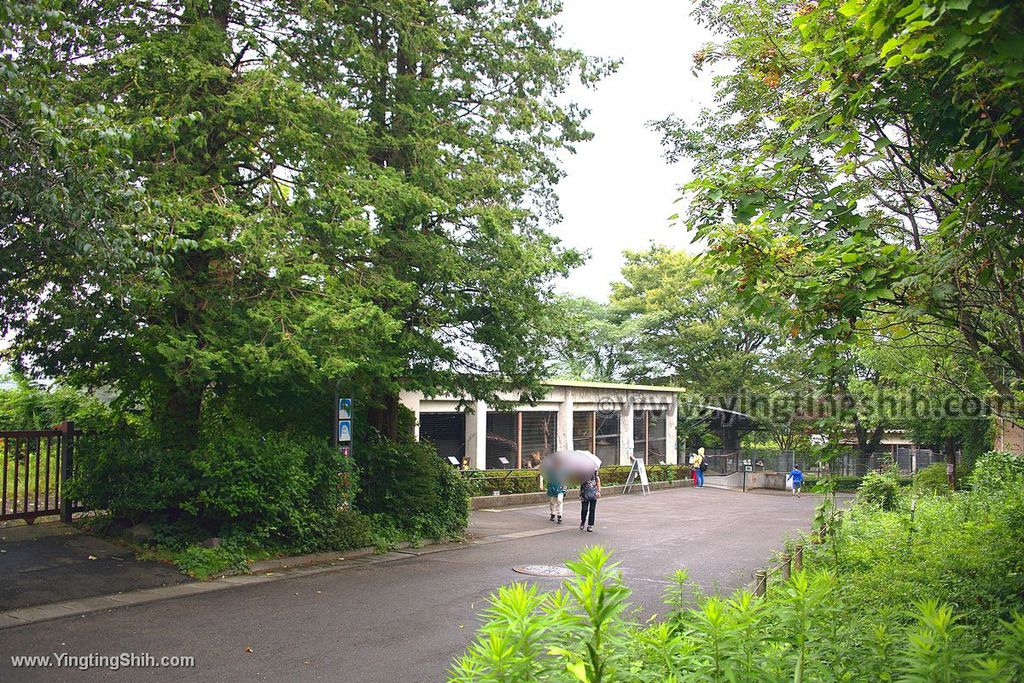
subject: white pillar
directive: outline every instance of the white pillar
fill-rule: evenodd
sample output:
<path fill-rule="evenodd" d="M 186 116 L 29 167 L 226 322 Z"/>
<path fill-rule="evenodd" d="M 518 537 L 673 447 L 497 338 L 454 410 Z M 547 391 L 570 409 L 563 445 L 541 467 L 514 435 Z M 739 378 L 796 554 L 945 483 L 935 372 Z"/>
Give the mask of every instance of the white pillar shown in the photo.
<path fill-rule="evenodd" d="M 556 451 L 573 450 L 573 399 L 568 388 L 564 388 L 564 396 L 562 402 L 559 404 L 556 422 Z"/>
<path fill-rule="evenodd" d="M 630 465 L 634 447 L 633 434 L 633 422 L 634 400 L 631 395 L 627 395 L 620 410 L 619 443 L 619 465 Z"/>
<path fill-rule="evenodd" d="M 674 394 L 666 410 L 666 429 L 665 460 L 666 464 L 678 464 L 678 399 Z"/>
<path fill-rule="evenodd" d="M 465 410 L 465 430 L 466 454 L 470 460 L 470 468 L 482 470 L 486 468 L 486 430 L 487 404 L 483 401 L 476 401 L 474 406 Z"/>

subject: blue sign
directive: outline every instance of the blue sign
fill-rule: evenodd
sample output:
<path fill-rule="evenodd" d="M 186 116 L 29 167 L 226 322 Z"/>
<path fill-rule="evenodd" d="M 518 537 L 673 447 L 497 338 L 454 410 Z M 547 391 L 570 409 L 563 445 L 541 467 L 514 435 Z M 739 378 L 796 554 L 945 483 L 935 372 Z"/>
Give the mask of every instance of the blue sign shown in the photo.
<path fill-rule="evenodd" d="M 352 416 L 352 398 L 340 398 L 338 405 L 338 420 L 351 420 Z"/>
<path fill-rule="evenodd" d="M 352 441 L 352 433 L 351 420 L 339 420 L 338 425 L 338 439 L 339 443 L 347 443 Z"/>

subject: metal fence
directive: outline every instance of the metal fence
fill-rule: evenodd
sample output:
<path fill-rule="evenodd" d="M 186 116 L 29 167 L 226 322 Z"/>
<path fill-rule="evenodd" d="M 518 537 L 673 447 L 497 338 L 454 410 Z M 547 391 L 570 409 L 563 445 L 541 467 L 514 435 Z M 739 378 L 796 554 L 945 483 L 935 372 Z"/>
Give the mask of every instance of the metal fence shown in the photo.
<path fill-rule="evenodd" d="M 827 474 L 843 476 L 865 476 L 868 472 L 886 470 L 895 466 L 903 476 L 910 476 L 934 463 L 944 461 L 943 455 L 930 449 L 909 448 L 897 448 L 895 452 L 886 451 L 867 454 L 852 451 L 835 456 L 827 461 L 818 461 L 816 454 L 791 450 L 743 449 L 733 452 L 710 448 L 704 449 L 708 467 L 707 474 L 725 475 L 740 471 L 749 465 L 750 471 L 783 473 L 791 471 L 794 465 L 799 465 L 808 476 L 823 476 Z"/>

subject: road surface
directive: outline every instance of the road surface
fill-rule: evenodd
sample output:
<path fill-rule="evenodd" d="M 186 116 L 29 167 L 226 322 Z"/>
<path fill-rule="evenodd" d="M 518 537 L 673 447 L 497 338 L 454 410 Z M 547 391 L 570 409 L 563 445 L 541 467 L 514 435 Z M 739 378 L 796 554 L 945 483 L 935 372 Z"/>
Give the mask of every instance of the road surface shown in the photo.
<path fill-rule="evenodd" d="M 466 544 L 414 554 L 395 554 L 332 571 L 27 625 L 0 631 L 0 680 L 105 680 L 112 677 L 110 671 L 59 669 L 12 669 L 11 655 L 148 653 L 154 656 L 183 655 L 195 657 L 194 669 L 124 671 L 132 680 L 239 681 L 255 679 L 301 681 L 410 682 L 443 680 L 452 657 L 461 653 L 474 634 L 478 613 L 495 587 L 525 578 L 510 569 L 521 564 L 561 564 L 591 543 L 613 548 L 641 615 L 658 610 L 666 579 L 675 568 L 685 568 L 706 592 L 728 592 L 749 583 L 752 571 L 766 563 L 787 537 L 809 528 L 817 496 L 794 498 L 784 493 L 682 488 L 663 491 L 644 497 L 637 495 L 609 497 L 598 502 L 596 533 L 578 531 L 579 503 L 566 504 L 566 523 L 561 528 L 549 523 L 546 506 L 474 511 L 470 539 Z M 534 579 L 546 588 L 558 586 L 558 579 Z"/>

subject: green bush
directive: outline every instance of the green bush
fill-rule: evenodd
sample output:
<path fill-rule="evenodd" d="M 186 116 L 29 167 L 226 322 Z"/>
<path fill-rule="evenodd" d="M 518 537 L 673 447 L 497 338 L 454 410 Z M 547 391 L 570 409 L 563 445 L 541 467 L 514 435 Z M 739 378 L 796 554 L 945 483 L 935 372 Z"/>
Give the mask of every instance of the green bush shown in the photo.
<path fill-rule="evenodd" d="M 857 491 L 857 500 L 863 504 L 875 506 L 883 510 L 893 510 L 898 505 L 900 494 L 899 490 L 900 484 L 898 475 L 893 471 L 884 472 L 869 472 L 864 478 Z"/>
<path fill-rule="evenodd" d="M 498 491 L 502 494 L 531 493 L 543 491 L 540 485 L 540 472 L 536 470 L 473 470 L 460 473 L 470 490 L 472 496 L 492 496 L 494 491 Z M 690 468 L 685 465 L 666 465 L 658 464 L 647 467 L 649 481 L 653 482 L 685 480 L 690 477 Z M 608 466 L 600 468 L 601 485 L 608 486 L 624 484 L 631 469 L 631 466 Z"/>
<path fill-rule="evenodd" d="M 912 485 L 914 493 L 918 495 L 940 495 L 950 492 L 946 470 L 946 465 L 943 463 L 933 463 L 933 464 L 921 470 L 914 476 Z"/>
<path fill-rule="evenodd" d="M 471 496 L 491 496 L 495 490 L 503 494 L 534 493 L 541 491 L 540 484 L 540 472 L 536 470 L 512 470 L 508 471 L 490 470 L 471 470 L 459 472 Z"/>
<path fill-rule="evenodd" d="M 869 619 L 856 618 L 857 603 L 846 601 L 835 576 L 828 572 L 799 572 L 761 600 L 742 590 L 730 598 L 704 597 L 693 608 L 685 605 L 690 591 L 685 572 L 677 572 L 665 593 L 670 612 L 661 622 L 642 624 L 632 620 L 628 608 L 630 591 L 602 548 L 587 548 L 576 562 L 566 563 L 575 573 L 562 589 L 542 594 L 535 584 L 518 583 L 500 588 L 490 599 L 479 633 L 464 655 L 452 664 L 449 680 L 458 683 L 645 681 L 878 681 L 882 680 L 929 681 L 975 680 L 1011 682 L 1024 673 L 1024 616 L 1018 615 L 994 632 L 992 642 L 984 648 L 971 638 L 950 606 L 932 600 L 906 606 L 906 621 L 874 615 Z"/>
<path fill-rule="evenodd" d="M 981 491 L 997 491 L 1009 488 L 1020 487 L 1024 481 L 1024 458 L 1018 455 L 1004 452 L 990 452 L 978 459 L 970 479 L 972 488 Z"/>
<path fill-rule="evenodd" d="M 73 478 L 67 482 L 67 493 L 90 509 L 107 511 L 114 517 L 125 517 L 137 522 L 158 518 L 162 520 L 181 512 L 181 506 L 196 493 L 195 475 L 186 459 L 177 451 L 163 447 L 154 436 L 142 433 L 134 427 L 122 422 L 107 430 L 82 438 L 75 455 Z"/>
<path fill-rule="evenodd" d="M 469 505 L 469 491 L 456 470 L 442 460 L 430 442 L 395 443 L 380 441 L 362 447 L 359 457 L 361 479 L 364 483 L 356 498 L 357 508 L 364 512 L 385 514 L 390 517 L 399 528 L 421 537 L 446 538 L 460 536 L 468 525 Z"/>
<path fill-rule="evenodd" d="M 109 407 L 91 395 L 68 386 L 56 385 L 46 388 L 33 385 L 19 375 L 9 388 L 0 389 L 0 429 L 19 430 L 36 430 L 47 429 L 66 420 L 73 420 L 77 428 L 99 431 L 107 430 L 114 422 L 114 415 Z M 0 382 L 5 378 L 0 375 Z"/>
<path fill-rule="evenodd" d="M 191 546 L 180 552 L 175 556 L 174 563 L 182 571 L 198 579 L 203 579 L 230 570 L 241 571 L 247 567 L 245 554 L 235 546 L 222 545 L 217 547 L 208 548 L 197 546 Z"/>
<path fill-rule="evenodd" d="M 337 511 L 349 500 L 355 476 L 346 460 L 322 438 L 298 434 L 261 432 L 248 422 L 228 420 L 208 423 L 198 447 L 190 453 L 164 447 L 156 438 L 124 424 L 84 440 L 76 455 L 75 473 L 68 492 L 91 508 L 136 521 L 150 521 L 169 545 L 179 546 L 214 535 L 262 545 L 281 545 L 300 551 L 322 547 L 322 538 L 330 532 Z"/>

